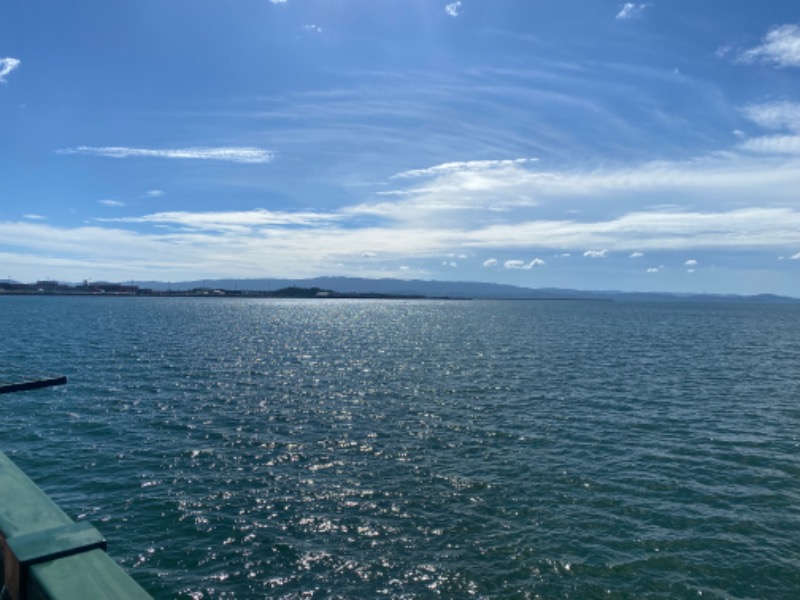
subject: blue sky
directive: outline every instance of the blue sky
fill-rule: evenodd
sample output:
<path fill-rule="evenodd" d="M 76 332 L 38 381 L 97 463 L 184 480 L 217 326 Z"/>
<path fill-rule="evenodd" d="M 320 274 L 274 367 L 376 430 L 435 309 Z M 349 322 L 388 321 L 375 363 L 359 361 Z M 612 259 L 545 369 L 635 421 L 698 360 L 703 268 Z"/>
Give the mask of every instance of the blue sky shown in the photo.
<path fill-rule="evenodd" d="M 536 287 L 748 293 L 770 292 L 800 296 L 800 4 L 794 0 L 665 0 L 642 3 L 583 0 L 90 0 L 77 2 L 9 0 L 0 21 L 0 278 L 127 281 L 334 275 L 485 281 Z"/>

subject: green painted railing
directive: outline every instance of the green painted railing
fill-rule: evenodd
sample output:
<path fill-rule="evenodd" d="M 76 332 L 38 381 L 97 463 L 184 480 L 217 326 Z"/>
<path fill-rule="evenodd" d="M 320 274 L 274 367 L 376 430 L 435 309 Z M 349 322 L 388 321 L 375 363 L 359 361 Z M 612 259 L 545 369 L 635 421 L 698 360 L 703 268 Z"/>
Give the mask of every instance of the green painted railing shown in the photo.
<path fill-rule="evenodd" d="M 2 551 L 0 600 L 79 600 L 102 599 L 141 600 L 152 598 L 105 552 L 106 542 L 100 532 L 87 522 L 74 522 L 4 454 L 0 451 L 0 545 Z"/>

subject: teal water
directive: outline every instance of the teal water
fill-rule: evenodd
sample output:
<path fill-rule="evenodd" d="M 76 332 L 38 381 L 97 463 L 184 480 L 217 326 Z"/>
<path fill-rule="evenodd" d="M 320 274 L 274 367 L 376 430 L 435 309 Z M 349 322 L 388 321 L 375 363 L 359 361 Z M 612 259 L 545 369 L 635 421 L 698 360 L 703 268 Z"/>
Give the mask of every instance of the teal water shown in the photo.
<path fill-rule="evenodd" d="M 0 447 L 74 518 L 90 520 L 108 537 L 110 553 L 157 598 L 796 598 L 800 593 L 800 306 L 649 304 L 590 302 L 304 301 L 166 298 L 0 297 L 0 375 L 67 374 L 69 386 L 3 396 Z"/>

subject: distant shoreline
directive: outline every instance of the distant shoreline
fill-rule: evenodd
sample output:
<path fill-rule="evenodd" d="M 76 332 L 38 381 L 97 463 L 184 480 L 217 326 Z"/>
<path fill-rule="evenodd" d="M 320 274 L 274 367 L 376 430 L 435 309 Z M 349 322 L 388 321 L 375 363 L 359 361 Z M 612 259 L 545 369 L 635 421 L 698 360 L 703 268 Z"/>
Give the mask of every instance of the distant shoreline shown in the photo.
<path fill-rule="evenodd" d="M 800 304 L 800 298 L 766 293 L 747 295 L 707 293 L 601 290 L 596 291 L 555 288 L 524 288 L 502 284 L 474 282 L 461 282 L 333 277 L 320 277 L 300 280 L 273 279 L 228 280 L 210 280 L 170 283 L 152 281 L 129 284 L 85 281 L 81 284 L 61 283 L 57 281 L 47 280 L 26 284 L 10 280 L 0 281 L 0 296 L 80 296 L 103 297 L 176 297 L 336 299 L 433 300 L 492 300 L 563 301 L 570 300 L 614 302 L 686 302 L 695 303 L 724 302 L 742 304 Z"/>
<path fill-rule="evenodd" d="M 162 290 L 142 289 L 114 290 L 69 288 L 61 285 L 59 289 L 0 289 L 0 296 L 60 296 L 83 297 L 181 297 L 204 298 L 261 298 L 284 299 L 315 299 L 322 300 L 345 299 L 425 300 L 472 300 L 467 297 L 433 296 L 414 294 L 406 294 L 339 292 L 317 288 L 285 288 L 274 291 L 210 289 L 202 288 L 187 290 Z"/>

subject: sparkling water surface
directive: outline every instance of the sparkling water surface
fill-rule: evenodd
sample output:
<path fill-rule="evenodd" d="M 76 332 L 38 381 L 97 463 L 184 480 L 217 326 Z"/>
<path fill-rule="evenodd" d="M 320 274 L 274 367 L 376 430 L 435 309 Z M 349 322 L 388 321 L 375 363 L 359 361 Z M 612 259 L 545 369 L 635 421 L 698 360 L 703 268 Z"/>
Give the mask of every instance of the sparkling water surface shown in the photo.
<path fill-rule="evenodd" d="M 0 378 L 67 374 L 68 386 L 3 396 L 0 447 L 73 518 L 91 521 L 106 535 L 110 553 L 156 598 L 795 598 L 800 596 L 800 307 L 787 305 L 507 301 L 405 301 L 51 297 L 0 297 Z"/>

